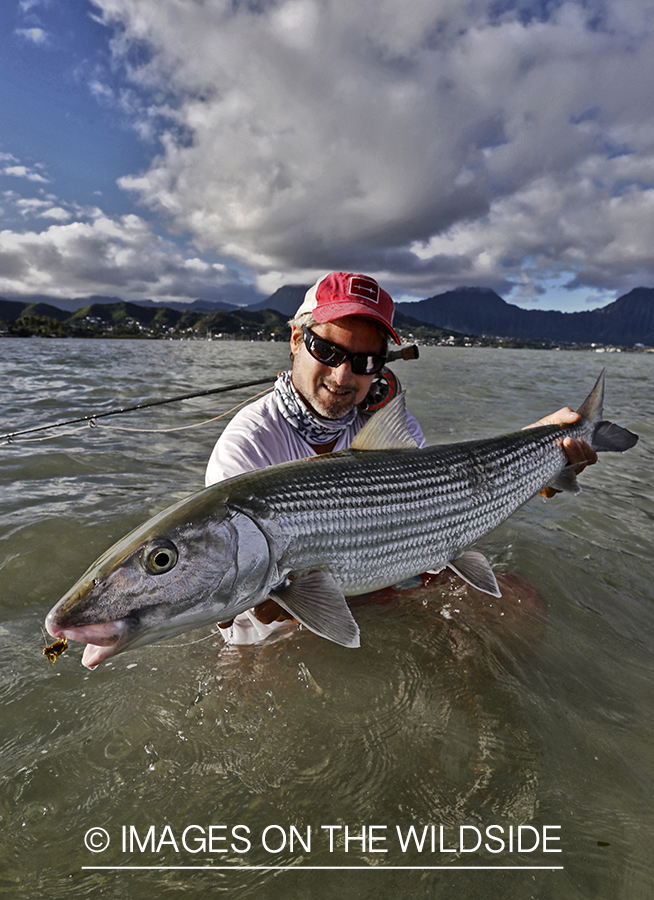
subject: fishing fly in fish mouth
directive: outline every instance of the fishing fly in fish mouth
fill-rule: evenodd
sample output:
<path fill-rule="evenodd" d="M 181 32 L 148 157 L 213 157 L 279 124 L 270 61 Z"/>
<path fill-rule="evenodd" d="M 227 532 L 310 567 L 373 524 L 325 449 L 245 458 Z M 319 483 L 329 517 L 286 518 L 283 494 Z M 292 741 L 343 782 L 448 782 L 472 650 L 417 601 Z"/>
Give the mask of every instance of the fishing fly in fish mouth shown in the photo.
<path fill-rule="evenodd" d="M 629 449 L 638 436 L 602 418 L 604 373 L 577 412 L 565 408 L 522 431 L 497 438 L 427 447 L 417 421 L 406 411 L 404 395 L 383 369 L 389 338 L 400 343 L 393 326 L 393 301 L 374 279 L 355 273 L 330 273 L 311 287 L 291 324 L 292 371 L 280 375 L 273 391 L 236 414 L 219 439 L 207 466 L 206 487 L 152 518 L 109 549 L 47 615 L 46 626 L 51 636 L 88 643 L 81 661 L 90 669 L 119 652 L 215 622 L 223 623 L 226 641 L 245 644 L 264 638 L 290 616 L 317 634 L 349 648 L 359 646 L 359 629 L 345 598 L 386 587 L 416 575 L 449 567 L 473 586 L 499 597 L 498 583 L 486 558 L 469 548 L 538 492 L 579 491 L 576 474 L 601 451 Z M 382 407 L 371 417 L 364 410 L 375 380 L 376 407 Z"/>

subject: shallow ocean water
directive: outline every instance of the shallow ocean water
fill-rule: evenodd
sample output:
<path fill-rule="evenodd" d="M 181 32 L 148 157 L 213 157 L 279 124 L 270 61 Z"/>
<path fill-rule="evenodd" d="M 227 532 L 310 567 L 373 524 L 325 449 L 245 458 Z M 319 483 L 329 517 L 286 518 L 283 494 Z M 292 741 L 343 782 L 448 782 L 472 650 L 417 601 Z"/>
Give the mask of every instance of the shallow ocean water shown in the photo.
<path fill-rule="evenodd" d="M 120 655 L 91 673 L 80 665 L 82 646 L 73 643 L 52 667 L 43 656 L 40 628 L 49 609 L 100 553 L 141 521 L 202 485 L 205 462 L 226 419 L 182 431 L 165 431 L 208 420 L 253 395 L 255 388 L 98 421 L 98 427 L 66 428 L 44 440 L 0 444 L 0 748 L 0 885 L 16 897 L 202 897 L 215 892 L 237 897 L 374 898 L 471 897 L 642 900 L 654 896 L 652 773 L 654 765 L 652 678 L 654 641 L 652 440 L 654 429 L 654 358 L 647 355 L 422 347 L 420 361 L 394 364 L 429 443 L 479 437 L 516 429 L 565 404 L 578 406 L 607 365 L 605 416 L 639 433 L 641 442 L 624 456 L 607 454 L 582 476 L 583 494 L 532 501 L 479 544 L 508 588 L 500 602 L 479 594 L 453 578 L 378 603 L 354 604 L 363 647 L 348 651 L 292 626 L 272 642 L 227 650 L 215 628 L 207 628 Z M 273 374 L 289 363 L 284 344 L 52 340 L 3 340 L 3 433 L 153 399 Z"/>

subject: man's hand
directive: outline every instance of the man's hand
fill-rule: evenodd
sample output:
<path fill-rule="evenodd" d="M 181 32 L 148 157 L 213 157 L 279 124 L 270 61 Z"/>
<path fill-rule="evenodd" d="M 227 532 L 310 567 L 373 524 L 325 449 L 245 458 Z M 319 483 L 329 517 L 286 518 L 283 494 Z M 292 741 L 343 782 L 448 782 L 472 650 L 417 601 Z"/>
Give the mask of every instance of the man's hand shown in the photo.
<path fill-rule="evenodd" d="M 278 604 L 270 598 L 268 598 L 252 610 L 255 617 L 264 624 L 268 625 L 275 621 L 291 620 L 293 617 L 288 613 Z"/>
<path fill-rule="evenodd" d="M 268 598 L 251 610 L 250 610 L 257 619 L 266 625 L 270 624 L 274 621 L 283 621 L 288 620 L 295 621 L 292 616 L 272 599 Z M 218 627 L 225 629 L 229 628 L 233 624 L 234 618 L 224 622 L 217 622 Z"/>
<path fill-rule="evenodd" d="M 562 447 L 568 458 L 569 465 L 575 466 L 575 473 L 579 474 L 588 465 L 597 463 L 597 454 L 586 441 L 565 437 L 562 442 Z M 579 414 L 568 407 L 565 407 L 551 414 L 528 426 L 523 430 L 544 425 L 557 424 L 565 426 L 574 424 L 580 418 Z M 543 496 L 549 498 L 560 492 L 548 486 L 539 493 Z"/>

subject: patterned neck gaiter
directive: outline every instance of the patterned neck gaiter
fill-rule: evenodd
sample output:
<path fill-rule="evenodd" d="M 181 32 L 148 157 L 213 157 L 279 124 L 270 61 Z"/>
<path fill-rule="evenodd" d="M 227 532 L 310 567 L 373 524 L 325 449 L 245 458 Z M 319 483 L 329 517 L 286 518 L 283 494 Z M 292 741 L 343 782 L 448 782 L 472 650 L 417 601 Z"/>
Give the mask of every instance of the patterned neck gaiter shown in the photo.
<path fill-rule="evenodd" d="M 337 439 L 346 428 L 353 423 L 359 410 L 355 406 L 351 411 L 341 418 L 332 420 L 321 417 L 307 408 L 294 386 L 291 379 L 291 370 L 281 373 L 274 386 L 273 396 L 281 413 L 286 420 L 300 435 L 309 444 L 325 444 Z"/>

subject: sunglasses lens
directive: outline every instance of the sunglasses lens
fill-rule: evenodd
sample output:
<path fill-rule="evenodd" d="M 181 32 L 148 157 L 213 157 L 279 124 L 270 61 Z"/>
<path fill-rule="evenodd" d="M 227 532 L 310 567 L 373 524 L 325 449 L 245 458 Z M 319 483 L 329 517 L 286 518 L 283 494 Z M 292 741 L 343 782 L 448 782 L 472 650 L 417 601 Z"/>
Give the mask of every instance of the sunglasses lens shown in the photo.
<path fill-rule="evenodd" d="M 346 359 L 350 360 L 352 372 L 357 375 L 368 375 L 377 373 L 382 369 L 386 361 L 386 357 L 382 356 L 362 354 L 351 354 L 315 335 L 305 325 L 303 332 L 305 345 L 310 354 L 318 361 L 331 367 L 339 367 Z"/>
<path fill-rule="evenodd" d="M 318 361 L 326 365 L 333 366 L 340 365 L 344 357 L 338 351 L 336 347 L 313 334 L 306 326 L 303 329 L 304 342 L 307 349 L 312 356 Z"/>
<path fill-rule="evenodd" d="M 345 357 L 331 344 L 313 335 L 312 336 L 312 344 L 311 349 L 314 355 L 319 361 L 332 366 L 337 366 L 341 364 Z"/>
<path fill-rule="evenodd" d="M 353 373 L 359 375 L 368 375 L 377 373 L 382 369 L 385 362 L 385 357 L 374 355 L 366 355 L 360 354 L 351 357 L 351 365 Z"/>
<path fill-rule="evenodd" d="M 357 375 L 363 375 L 370 374 L 372 371 L 369 364 L 372 358 L 361 354 L 351 357 L 351 364 L 352 372 Z"/>

